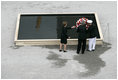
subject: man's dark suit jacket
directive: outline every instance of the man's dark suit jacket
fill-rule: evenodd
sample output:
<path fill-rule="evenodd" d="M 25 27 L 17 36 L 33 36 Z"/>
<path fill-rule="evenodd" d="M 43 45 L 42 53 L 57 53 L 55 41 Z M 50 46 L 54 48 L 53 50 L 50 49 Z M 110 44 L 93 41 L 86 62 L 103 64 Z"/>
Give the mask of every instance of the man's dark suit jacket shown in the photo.
<path fill-rule="evenodd" d="M 80 25 L 77 30 L 78 34 L 78 39 L 79 39 L 83 40 L 87 38 L 87 34 L 86 25 Z"/>

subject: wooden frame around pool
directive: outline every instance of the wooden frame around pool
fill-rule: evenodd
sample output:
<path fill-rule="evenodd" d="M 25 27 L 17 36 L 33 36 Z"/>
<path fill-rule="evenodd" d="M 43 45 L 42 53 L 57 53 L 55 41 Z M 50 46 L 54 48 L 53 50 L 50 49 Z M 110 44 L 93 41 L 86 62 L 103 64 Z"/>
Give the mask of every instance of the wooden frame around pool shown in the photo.
<path fill-rule="evenodd" d="M 16 27 L 15 38 L 14 43 L 15 41 L 15 45 L 59 45 L 60 41 L 60 39 L 30 39 L 22 40 L 18 40 L 19 26 L 20 20 L 20 16 L 24 14 L 26 15 L 27 14 L 27 15 L 30 14 L 51 14 L 49 13 L 21 13 L 19 14 L 18 15 Z M 98 13 L 92 12 L 85 12 L 83 13 L 59 13 L 62 14 L 95 14 L 96 22 L 97 22 L 98 30 L 100 35 L 100 39 L 96 39 L 96 44 L 98 45 L 102 45 L 103 43 L 103 37 L 101 28 L 97 14 Z M 77 45 L 78 43 L 78 39 L 68 39 L 68 45 Z M 60 14 L 58 13 L 50 13 L 53 14 Z M 87 40 L 87 45 L 88 43 L 88 38 Z"/>

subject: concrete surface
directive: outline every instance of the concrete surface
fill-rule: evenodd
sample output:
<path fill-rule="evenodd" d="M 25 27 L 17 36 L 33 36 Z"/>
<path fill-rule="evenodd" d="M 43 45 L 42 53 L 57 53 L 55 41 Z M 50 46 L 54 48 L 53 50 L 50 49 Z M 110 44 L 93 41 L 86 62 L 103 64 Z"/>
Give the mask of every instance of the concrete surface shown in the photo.
<path fill-rule="evenodd" d="M 3 2 L 2 0 L 1 7 L 2 5 L 1 10 L 2 10 L 1 15 L 2 19 L 1 24 L 1 37 L 2 35 L 1 42 L 1 52 L 2 50 L 1 57 L 1 78 L 6 79 L 30 79 L 35 78 L 33 79 L 43 78 L 52 79 L 50 78 L 70 79 L 72 78 L 79 79 L 83 78 L 88 79 L 90 78 L 95 79 L 116 79 L 117 77 L 117 28 L 117 18 L 116 20 L 117 14 L 117 3 L 112 1 L 108 2 L 79 2 L 27 2 Z M 96 46 L 96 51 L 91 53 L 86 51 L 84 55 L 81 54 L 77 55 L 76 52 L 76 46 L 68 46 L 68 53 L 58 52 L 58 46 L 14 46 L 14 39 L 16 24 L 17 17 L 18 13 L 62 13 L 66 12 L 97 12 L 98 14 L 104 37 L 104 40 L 105 44 L 101 46 Z"/>

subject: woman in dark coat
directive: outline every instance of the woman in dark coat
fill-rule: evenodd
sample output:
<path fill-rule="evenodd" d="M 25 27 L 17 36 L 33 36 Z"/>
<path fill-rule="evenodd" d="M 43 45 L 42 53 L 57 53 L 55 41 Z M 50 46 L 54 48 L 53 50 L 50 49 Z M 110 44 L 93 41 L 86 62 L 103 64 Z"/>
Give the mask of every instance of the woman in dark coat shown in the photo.
<path fill-rule="evenodd" d="M 59 50 L 61 53 L 62 49 L 62 45 L 64 45 L 64 52 L 68 52 L 66 51 L 67 41 L 68 35 L 67 34 L 67 30 L 75 27 L 67 27 L 67 23 L 68 22 L 64 21 L 63 21 L 62 25 L 63 23 L 61 35 L 60 48 Z"/>

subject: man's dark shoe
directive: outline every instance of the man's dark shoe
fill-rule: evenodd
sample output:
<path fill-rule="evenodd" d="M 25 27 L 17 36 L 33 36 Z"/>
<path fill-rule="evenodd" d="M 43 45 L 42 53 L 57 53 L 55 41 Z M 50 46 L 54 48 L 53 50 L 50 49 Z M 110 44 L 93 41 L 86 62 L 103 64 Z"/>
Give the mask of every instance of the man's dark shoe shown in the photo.
<path fill-rule="evenodd" d="M 81 53 L 84 54 L 84 52 Z"/>
<path fill-rule="evenodd" d="M 83 54 L 84 54 L 84 51 L 80 52 Z"/>
<path fill-rule="evenodd" d="M 75 52 L 78 54 L 79 54 L 79 52 Z"/>

